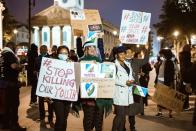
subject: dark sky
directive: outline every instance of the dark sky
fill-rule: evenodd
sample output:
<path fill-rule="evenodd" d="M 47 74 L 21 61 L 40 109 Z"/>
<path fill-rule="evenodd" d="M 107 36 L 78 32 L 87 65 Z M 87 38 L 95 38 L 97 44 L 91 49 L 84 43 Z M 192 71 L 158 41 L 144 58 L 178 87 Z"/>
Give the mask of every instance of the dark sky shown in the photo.
<path fill-rule="evenodd" d="M 158 22 L 158 18 L 161 12 L 161 10 L 160 12 L 164 0 L 85 0 L 85 8 L 92 9 L 97 9 L 100 11 L 101 17 L 112 23 L 117 26 L 120 26 L 121 16 L 122 10 L 125 9 L 129 10 L 142 11 L 150 13 L 152 13 L 151 24 L 151 25 L 157 22 Z M 28 14 L 28 0 L 5 0 L 9 10 L 12 15 L 15 16 L 18 21 L 22 21 L 24 24 L 27 20 Z M 33 14 L 34 14 L 52 5 L 53 4 L 53 0 L 36 0 L 36 5 L 33 9 Z"/>

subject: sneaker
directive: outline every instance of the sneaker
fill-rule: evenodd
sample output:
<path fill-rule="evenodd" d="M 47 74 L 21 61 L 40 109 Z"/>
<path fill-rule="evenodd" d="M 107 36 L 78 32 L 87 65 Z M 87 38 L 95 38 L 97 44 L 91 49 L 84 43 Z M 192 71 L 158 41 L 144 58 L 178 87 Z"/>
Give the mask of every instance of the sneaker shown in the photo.
<path fill-rule="evenodd" d="M 164 115 L 160 112 L 158 113 L 154 116 L 161 117 Z"/>
<path fill-rule="evenodd" d="M 186 108 L 184 108 L 184 111 L 189 111 L 190 109 L 190 107 Z"/>

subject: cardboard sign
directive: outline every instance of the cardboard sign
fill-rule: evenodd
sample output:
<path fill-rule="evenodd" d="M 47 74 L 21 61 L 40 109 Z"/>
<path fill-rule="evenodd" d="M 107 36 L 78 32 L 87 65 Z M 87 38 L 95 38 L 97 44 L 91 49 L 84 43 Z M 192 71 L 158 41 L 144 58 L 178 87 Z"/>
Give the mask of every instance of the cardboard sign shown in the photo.
<path fill-rule="evenodd" d="M 100 25 L 102 24 L 100 15 L 98 10 L 92 10 L 87 9 L 83 10 L 83 11 L 85 15 L 85 19 L 83 20 L 75 19 L 71 19 L 71 24 L 73 31 L 74 34 L 78 34 L 74 31 L 80 30 L 78 31 L 82 31 L 82 33 L 81 34 L 86 37 L 88 34 L 88 25 Z"/>
<path fill-rule="evenodd" d="M 73 101 L 77 101 L 78 97 L 78 93 L 76 87 L 75 72 L 74 67 L 74 63 L 60 60 L 47 58 L 43 57 L 42 60 L 39 76 L 37 88 L 36 93 L 36 95 L 43 97 L 47 97 L 55 99 Z"/>
<path fill-rule="evenodd" d="M 81 92 L 81 98 L 113 98 L 114 89 L 115 83 L 115 77 L 116 69 L 114 63 L 97 63 L 97 64 L 90 62 L 84 62 L 86 63 L 81 63 L 81 88 L 80 86 Z"/>
<path fill-rule="evenodd" d="M 119 38 L 121 42 L 121 43 L 132 44 L 146 44 L 148 41 L 148 37 L 150 29 L 150 27 L 149 29 L 150 23 L 151 13 L 140 12 L 136 11 L 123 10 L 121 22 L 121 24 Z"/>
<path fill-rule="evenodd" d="M 179 92 L 174 90 L 175 89 L 171 89 L 165 85 L 158 83 L 157 86 L 156 90 L 153 97 L 152 98 L 153 101 L 157 103 L 157 104 L 162 106 L 168 109 L 172 110 L 176 112 L 181 112 L 183 109 L 184 99 L 185 101 L 185 95 Z"/>

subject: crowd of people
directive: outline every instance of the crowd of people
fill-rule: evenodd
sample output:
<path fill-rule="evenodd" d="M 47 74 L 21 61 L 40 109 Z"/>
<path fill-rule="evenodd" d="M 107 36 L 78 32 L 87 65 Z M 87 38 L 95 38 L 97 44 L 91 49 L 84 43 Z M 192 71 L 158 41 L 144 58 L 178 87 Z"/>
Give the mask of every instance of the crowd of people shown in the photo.
<path fill-rule="evenodd" d="M 95 128 L 96 131 L 102 131 L 104 114 L 107 115 L 112 112 L 112 107 L 114 107 L 114 112 L 115 116 L 113 120 L 112 131 L 126 131 L 125 124 L 126 120 L 126 116 L 128 116 L 129 123 L 131 131 L 136 131 L 135 122 L 136 124 L 135 116 L 139 114 L 143 116 L 145 115 L 144 106 L 148 106 L 148 99 L 149 95 L 142 97 L 133 93 L 133 90 L 129 90 L 131 85 L 135 84 L 143 87 L 148 88 L 149 78 L 150 80 L 149 72 L 154 68 L 149 62 L 150 51 L 147 46 L 140 52 L 135 52 L 130 48 L 125 47 L 122 43 L 113 48 L 111 53 L 108 59 L 105 59 L 100 53 L 97 43 L 90 41 L 84 43 L 82 47 L 83 51 L 82 56 L 77 55 L 74 50 L 70 50 L 67 46 L 63 45 L 58 47 L 54 45 L 51 50 L 50 55 L 48 52 L 48 47 L 45 45 L 40 46 L 38 52 L 38 47 L 32 43 L 27 55 L 28 61 L 27 74 L 28 72 L 28 85 L 31 86 L 31 94 L 29 106 L 37 106 L 39 109 L 40 126 L 45 127 L 46 123 L 45 119 L 46 115 L 46 109 L 44 102 L 47 102 L 48 116 L 48 122 L 55 131 L 64 131 L 67 127 L 67 121 L 70 110 L 71 110 L 77 113 L 82 110 L 84 115 L 83 120 L 83 127 L 84 131 L 90 131 Z M 44 57 L 51 58 L 69 62 L 93 61 L 99 63 L 106 61 L 109 61 L 115 63 L 116 69 L 116 75 L 114 91 L 114 97 L 110 99 L 101 98 L 95 99 L 89 99 L 79 98 L 77 102 L 40 97 L 36 96 L 36 91 L 42 59 Z M 4 90 L 4 97 L 1 97 L 1 105 L 0 116 L 1 128 L 10 129 L 13 131 L 24 131 L 27 129 L 20 126 L 18 122 L 19 93 L 20 85 L 18 82 L 18 75 L 22 68 L 23 67 L 19 64 L 19 60 L 15 54 L 15 43 L 9 41 L 1 53 L 1 59 L 0 67 L 1 65 L 0 92 L 2 95 Z M 182 52 L 180 52 L 179 58 L 180 68 L 178 68 L 178 63 L 177 59 L 170 49 L 162 49 L 159 54 L 157 61 L 154 66 L 156 73 L 155 85 L 158 83 L 162 83 L 170 88 L 172 88 L 186 94 L 186 99 L 184 105 L 184 109 L 189 108 L 189 98 L 191 87 L 194 89 L 196 86 L 196 75 L 192 72 L 196 72 L 196 63 L 191 63 L 190 49 L 191 49 L 189 45 L 185 45 Z M 161 105 L 157 105 L 158 112 L 155 116 L 162 116 L 162 109 L 167 109 Z M 196 111 L 194 111 L 193 124 L 196 125 Z M 169 118 L 173 118 L 172 110 L 169 110 Z M 55 113 L 55 119 L 53 118 Z"/>

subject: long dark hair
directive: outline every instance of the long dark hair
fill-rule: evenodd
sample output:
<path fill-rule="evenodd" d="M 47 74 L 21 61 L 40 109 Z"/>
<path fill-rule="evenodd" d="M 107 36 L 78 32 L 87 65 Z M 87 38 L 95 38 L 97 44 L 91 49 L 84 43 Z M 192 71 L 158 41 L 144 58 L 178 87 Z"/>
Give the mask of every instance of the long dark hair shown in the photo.
<path fill-rule="evenodd" d="M 57 50 L 57 56 L 59 54 L 62 49 L 67 49 L 69 55 L 69 48 L 67 46 L 63 45 L 64 46 L 59 46 Z"/>

